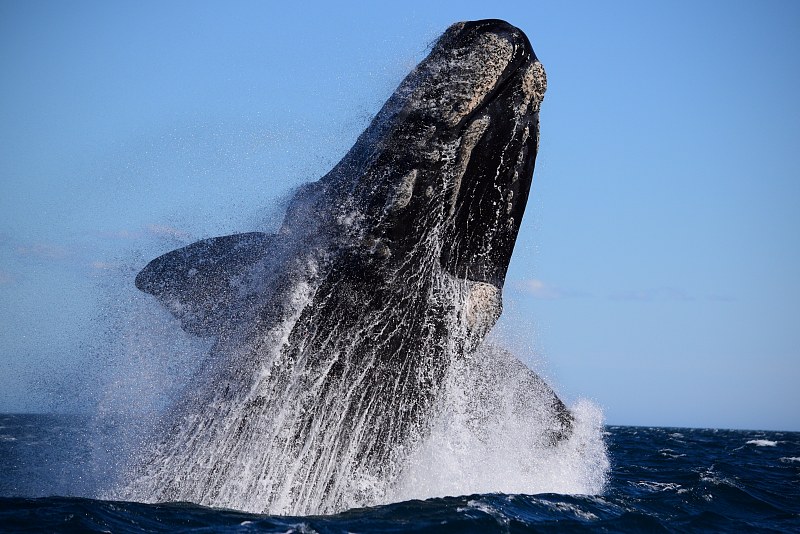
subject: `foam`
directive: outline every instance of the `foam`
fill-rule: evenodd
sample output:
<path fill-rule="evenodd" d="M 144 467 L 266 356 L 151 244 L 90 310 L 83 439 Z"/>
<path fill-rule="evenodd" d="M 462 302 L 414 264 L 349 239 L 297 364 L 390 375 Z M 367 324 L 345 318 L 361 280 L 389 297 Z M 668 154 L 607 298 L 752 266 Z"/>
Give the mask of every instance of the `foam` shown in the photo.
<path fill-rule="evenodd" d="M 753 439 L 755 440 L 750 440 L 745 443 L 751 445 L 762 447 L 773 447 L 777 446 L 778 442 L 764 439 Z"/>

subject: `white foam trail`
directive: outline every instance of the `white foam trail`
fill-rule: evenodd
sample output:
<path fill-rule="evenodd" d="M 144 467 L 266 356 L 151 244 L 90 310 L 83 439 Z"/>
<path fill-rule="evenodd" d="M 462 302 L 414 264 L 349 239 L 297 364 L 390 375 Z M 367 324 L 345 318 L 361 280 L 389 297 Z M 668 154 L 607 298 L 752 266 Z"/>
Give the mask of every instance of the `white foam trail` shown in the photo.
<path fill-rule="evenodd" d="M 762 447 L 773 447 L 777 446 L 778 442 L 764 439 L 757 439 L 753 440 L 746 441 L 746 444 L 751 445 Z"/>

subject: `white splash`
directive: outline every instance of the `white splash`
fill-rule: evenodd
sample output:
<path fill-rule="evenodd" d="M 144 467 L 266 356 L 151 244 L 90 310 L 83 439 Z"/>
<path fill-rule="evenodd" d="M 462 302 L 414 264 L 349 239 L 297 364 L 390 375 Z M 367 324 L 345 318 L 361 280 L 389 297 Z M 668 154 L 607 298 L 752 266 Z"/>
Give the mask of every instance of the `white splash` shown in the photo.
<path fill-rule="evenodd" d="M 751 445 L 762 447 L 773 447 L 777 446 L 778 442 L 764 439 L 753 439 L 755 440 L 750 440 L 745 443 Z"/>
<path fill-rule="evenodd" d="M 501 369 L 510 362 L 497 359 L 497 349 L 491 346 L 481 348 L 478 356 L 487 355 L 478 365 L 464 366 L 454 365 L 448 376 L 446 396 L 430 434 L 411 458 L 407 468 L 393 492 L 389 494 L 391 501 L 494 492 L 535 494 L 540 493 L 595 494 L 603 492 L 610 466 L 603 436 L 603 412 L 589 401 L 580 400 L 570 409 L 575 419 L 570 438 L 554 443 L 550 432 L 553 427 L 553 414 L 547 410 L 552 400 L 552 392 L 546 387 L 538 388 L 529 381 L 530 374 L 519 368 Z M 476 384 L 476 372 L 483 373 L 481 383 Z"/>

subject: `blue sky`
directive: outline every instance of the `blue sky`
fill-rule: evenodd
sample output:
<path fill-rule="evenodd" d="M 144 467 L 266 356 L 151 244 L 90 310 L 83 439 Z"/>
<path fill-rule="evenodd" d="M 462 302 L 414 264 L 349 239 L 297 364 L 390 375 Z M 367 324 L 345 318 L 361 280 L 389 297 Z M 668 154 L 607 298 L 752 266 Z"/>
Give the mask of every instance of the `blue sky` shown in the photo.
<path fill-rule="evenodd" d="M 251 2 L 0 2 L 0 317 L 0 411 L 48 409 L 54 381 L 63 394 L 80 396 L 85 369 L 97 355 L 98 339 L 116 335 L 108 320 L 125 302 L 108 311 L 108 286 L 125 285 L 147 259 L 192 239 L 274 226 L 283 196 L 296 184 L 318 178 L 343 154 L 403 76 L 425 54 L 427 45 L 453 21 L 501 17 L 525 30 L 547 71 L 549 85 L 541 116 L 541 146 L 531 196 L 505 290 L 506 313 L 497 332 L 570 401 L 588 397 L 604 408 L 608 423 L 800 430 L 800 99 L 800 4 L 793 2 L 396 2 L 382 6 Z"/>

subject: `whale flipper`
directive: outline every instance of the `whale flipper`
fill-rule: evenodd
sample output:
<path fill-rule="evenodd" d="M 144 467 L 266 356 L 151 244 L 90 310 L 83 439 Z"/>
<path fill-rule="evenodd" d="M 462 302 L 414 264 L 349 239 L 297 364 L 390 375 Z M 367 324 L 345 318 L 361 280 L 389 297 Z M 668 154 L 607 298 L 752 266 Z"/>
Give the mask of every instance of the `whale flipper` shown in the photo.
<path fill-rule="evenodd" d="M 137 288 L 158 298 L 181 323 L 184 330 L 195 335 L 204 336 L 218 335 L 221 331 L 241 318 L 237 310 L 244 310 L 243 301 L 256 292 L 258 284 L 252 278 L 252 270 L 274 247 L 279 236 L 258 232 L 249 232 L 202 240 L 165 254 L 151 261 L 137 276 L 135 282 Z"/>
<path fill-rule="evenodd" d="M 552 446 L 569 437 L 575 419 L 551 387 L 538 375 L 513 354 L 499 346 L 485 342 L 470 357 L 465 359 L 460 375 L 461 386 L 473 398 L 467 407 L 473 414 L 476 424 L 472 429 L 475 434 L 480 435 L 501 425 L 500 419 L 512 414 L 515 421 L 523 422 L 531 432 L 539 433 L 541 442 Z M 492 426 L 486 418 L 498 418 Z"/>

